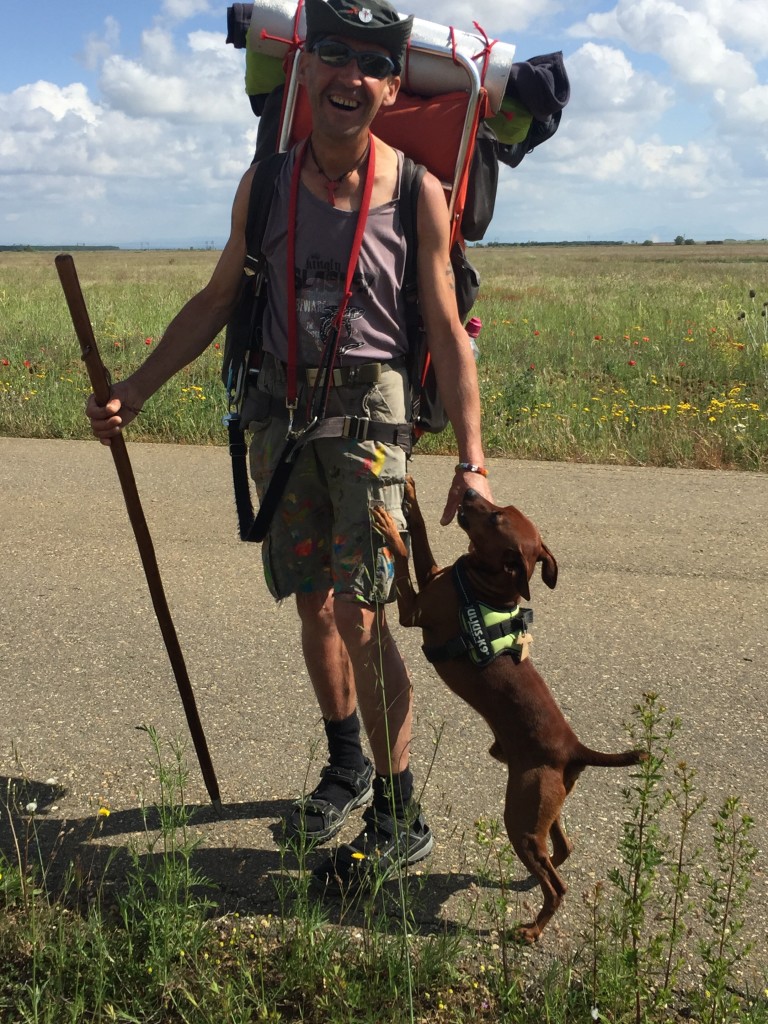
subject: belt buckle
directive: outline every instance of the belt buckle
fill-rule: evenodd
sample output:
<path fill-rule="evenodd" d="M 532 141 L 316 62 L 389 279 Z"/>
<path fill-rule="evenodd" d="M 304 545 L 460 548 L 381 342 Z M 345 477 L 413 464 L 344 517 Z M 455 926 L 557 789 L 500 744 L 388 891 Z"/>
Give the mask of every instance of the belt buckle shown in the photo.
<path fill-rule="evenodd" d="M 371 422 L 369 419 L 365 419 L 361 417 L 345 417 L 342 429 L 342 436 L 346 438 L 361 441 L 367 440 L 369 426 Z"/>

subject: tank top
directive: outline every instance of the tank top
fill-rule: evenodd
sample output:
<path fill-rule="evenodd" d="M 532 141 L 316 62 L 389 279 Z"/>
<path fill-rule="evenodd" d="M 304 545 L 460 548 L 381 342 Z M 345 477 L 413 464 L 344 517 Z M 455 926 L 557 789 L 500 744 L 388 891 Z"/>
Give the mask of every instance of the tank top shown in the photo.
<path fill-rule="evenodd" d="M 398 152 L 397 195 L 391 201 L 370 209 L 339 343 L 336 365 L 391 360 L 408 352 L 403 294 L 406 245 L 399 214 L 399 196 L 403 156 Z M 317 197 L 302 185 L 299 189 L 295 245 L 297 341 L 297 362 L 300 367 L 318 366 L 341 301 L 358 213 L 339 209 Z M 287 363 L 287 304 L 286 273 L 290 186 L 297 148 L 292 149 L 277 179 L 275 196 L 267 222 L 262 247 L 269 266 L 268 304 L 263 323 L 264 351 Z"/>

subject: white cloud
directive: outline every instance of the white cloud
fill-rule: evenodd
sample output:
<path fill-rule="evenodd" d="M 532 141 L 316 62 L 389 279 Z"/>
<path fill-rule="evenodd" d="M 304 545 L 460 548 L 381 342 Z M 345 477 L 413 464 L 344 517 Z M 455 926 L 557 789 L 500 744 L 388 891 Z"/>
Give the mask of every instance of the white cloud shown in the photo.
<path fill-rule="evenodd" d="M 81 58 L 84 66 L 91 71 L 98 69 L 104 59 L 119 47 L 120 39 L 120 25 L 113 16 L 107 16 L 104 21 L 104 26 L 101 33 L 90 33 L 87 37 Z"/>
<path fill-rule="evenodd" d="M 712 20 L 705 8 L 716 6 L 716 0 L 689 0 L 687 7 L 673 0 L 621 0 L 611 12 L 588 15 L 584 22 L 572 26 L 571 33 L 580 37 L 614 38 L 639 52 L 655 54 L 663 58 L 680 81 L 696 86 L 719 86 L 736 92 L 751 87 L 756 83 L 756 74 L 753 66 L 744 54 L 728 47 L 720 30 L 722 25 Z M 755 5 L 765 7 L 765 0 L 752 0 Z"/>
<path fill-rule="evenodd" d="M 577 116 L 582 112 L 609 114 L 619 114 L 623 118 L 634 114 L 646 122 L 657 119 L 673 102 L 673 90 L 659 83 L 649 74 L 637 71 L 622 50 L 593 43 L 587 43 L 568 57 L 567 67 L 572 89 L 572 100 L 565 116 Z"/>
<path fill-rule="evenodd" d="M 252 158 L 257 124 L 245 95 L 243 55 L 224 45 L 220 34 L 195 32 L 177 46 L 169 33 L 156 27 L 144 32 L 140 56 L 130 59 L 118 53 L 104 54 L 101 69 L 101 99 L 95 101 L 81 83 L 63 86 L 43 81 L 25 85 L 0 98 L 0 218 L 21 241 L 50 241 L 51 223 L 58 238 L 109 242 L 161 236 L 225 237 L 237 181 Z"/>
<path fill-rule="evenodd" d="M 163 13 L 174 20 L 181 21 L 195 17 L 201 14 L 209 13 L 211 9 L 211 5 L 208 0 L 163 0 L 162 7 Z"/>
<path fill-rule="evenodd" d="M 552 14 L 565 6 L 558 0 L 504 0 L 503 4 L 495 0 L 477 0 L 473 3 L 466 0 L 445 0 L 437 6 L 432 0 L 413 0 L 407 7 L 408 12 L 422 19 L 457 28 L 462 31 L 473 32 L 473 23 L 476 22 L 486 30 L 491 37 L 498 37 L 505 33 L 524 30 L 536 22 L 543 23 Z"/>

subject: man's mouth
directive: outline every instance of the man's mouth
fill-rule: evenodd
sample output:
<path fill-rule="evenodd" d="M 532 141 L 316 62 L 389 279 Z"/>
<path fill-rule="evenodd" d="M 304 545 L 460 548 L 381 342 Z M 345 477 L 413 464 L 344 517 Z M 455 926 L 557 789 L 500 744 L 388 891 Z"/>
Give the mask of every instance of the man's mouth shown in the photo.
<path fill-rule="evenodd" d="M 358 101 L 354 99 L 333 94 L 328 97 L 330 103 L 336 108 L 346 110 L 355 110 L 361 105 Z"/>

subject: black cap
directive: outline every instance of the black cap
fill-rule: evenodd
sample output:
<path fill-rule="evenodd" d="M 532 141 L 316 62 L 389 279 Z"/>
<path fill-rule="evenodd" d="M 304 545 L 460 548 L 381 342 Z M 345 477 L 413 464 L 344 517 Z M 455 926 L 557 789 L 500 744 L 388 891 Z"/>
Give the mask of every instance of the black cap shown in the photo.
<path fill-rule="evenodd" d="M 385 0 L 305 0 L 306 22 L 306 39 L 305 48 L 309 52 L 318 41 L 330 36 L 341 36 L 385 47 L 396 66 L 396 74 L 402 71 L 407 45 L 411 32 L 413 17 L 401 19 L 397 11 Z"/>

